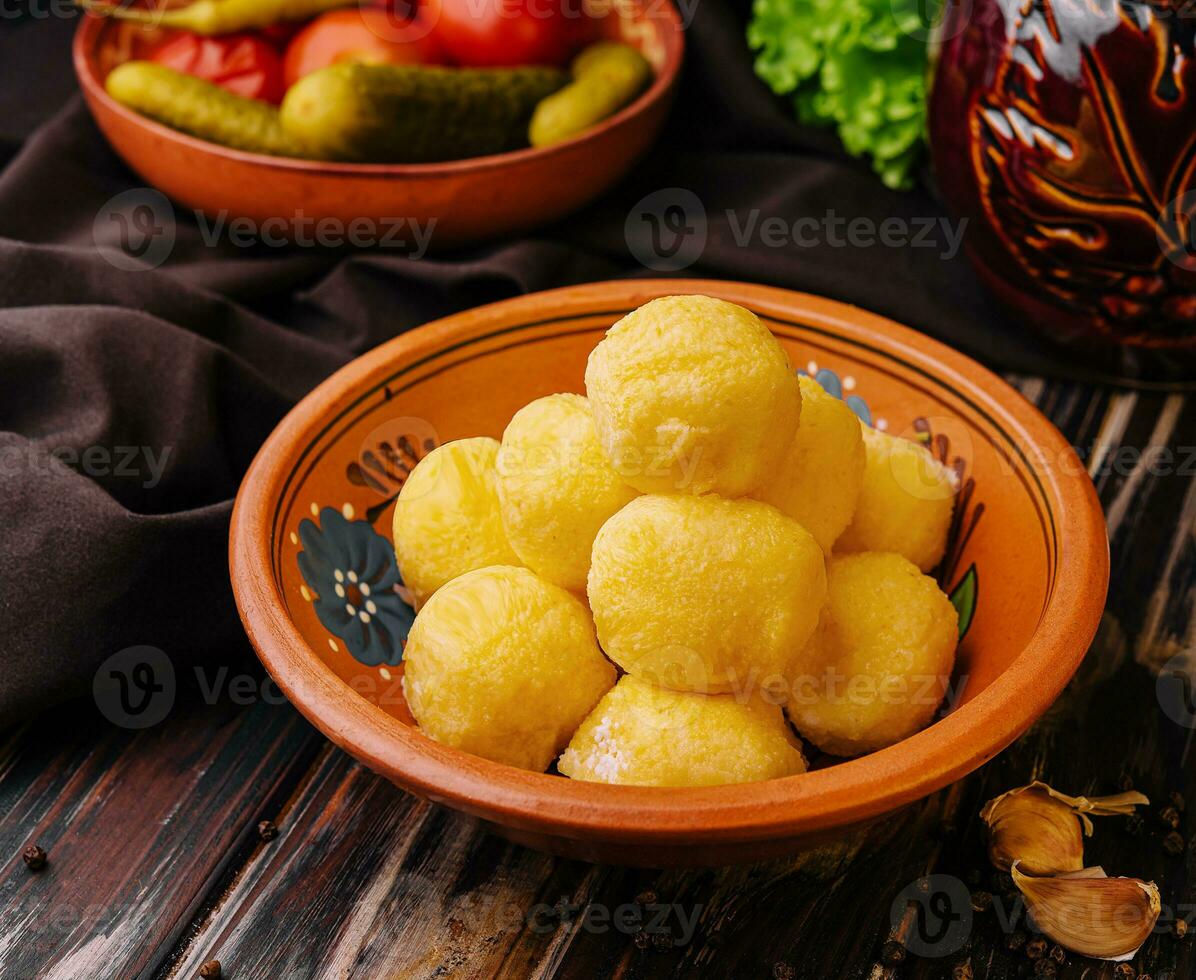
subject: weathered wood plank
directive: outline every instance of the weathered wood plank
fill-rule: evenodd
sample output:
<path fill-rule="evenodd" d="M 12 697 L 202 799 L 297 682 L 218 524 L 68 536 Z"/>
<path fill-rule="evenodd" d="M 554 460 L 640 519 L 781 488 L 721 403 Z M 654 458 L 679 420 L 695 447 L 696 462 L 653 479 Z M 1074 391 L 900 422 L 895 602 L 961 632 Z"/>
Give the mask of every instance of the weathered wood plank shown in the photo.
<path fill-rule="evenodd" d="M 205 958 L 219 957 L 230 980 L 344 978 L 458 978 L 945 977 L 966 961 L 977 977 L 1012 978 L 1029 972 L 1025 956 L 1008 952 L 998 914 L 976 914 L 963 946 L 947 955 L 910 957 L 897 968 L 878 964 L 883 942 L 917 927 L 907 910 L 894 933 L 889 913 L 906 889 L 928 874 L 945 875 L 973 889 L 989 887 L 977 813 L 984 799 L 1039 775 L 1075 792 L 1109 792 L 1125 774 L 1156 800 L 1193 783 L 1190 730 L 1161 713 L 1149 669 L 1196 641 L 1196 480 L 1179 465 L 1186 443 L 1196 442 L 1196 400 L 1152 394 L 1111 393 L 1030 378 L 1016 381 L 1081 451 L 1111 517 L 1114 572 L 1107 615 L 1091 654 L 1059 702 L 1033 731 L 974 776 L 823 851 L 765 865 L 689 872 L 656 872 L 560 861 L 505 843 L 471 820 L 422 803 L 396 790 L 326 745 L 300 724 L 258 708 L 172 717 L 157 734 L 129 737 L 95 725 L 50 747 L 38 732 L 54 731 L 52 720 L 14 734 L 0 749 L 0 840 L 14 854 L 33 830 L 52 838 L 54 872 L 83 894 L 117 895 L 115 911 L 54 941 L 0 942 L 0 977 L 50 976 L 193 977 Z M 1192 852 L 1173 858 L 1162 850 L 1163 825 L 1149 818 L 1142 836 L 1127 836 L 1120 820 L 1103 821 L 1088 846 L 1089 863 L 1159 881 L 1166 905 L 1196 909 Z M 1196 976 L 1196 943 L 1161 935 L 1149 941 L 1135 964 L 1158 978 Z M 28 890 L 46 883 L 11 865 L 0 879 L 6 937 L 45 910 Z M 125 947 L 138 931 L 145 936 L 142 952 L 126 954 L 112 974 L 79 972 L 80 957 Z M 248 801 L 279 798 L 280 838 L 256 844 L 246 834 L 260 813 Z M 1110 978 L 1113 967 L 1073 957 L 1061 977 Z M 671 941 L 634 939 L 640 925 L 665 928 Z M 1171 468 L 1146 454 L 1152 446 L 1172 451 Z M 162 956 L 162 938 L 182 935 L 172 958 Z M 137 888 L 165 897 L 156 909 Z M 273 790 L 248 788 L 274 777 Z M 237 806 L 253 812 L 236 821 Z"/>
<path fill-rule="evenodd" d="M 163 725 L 137 733 L 115 728 L 85 706 L 67 706 L 9 735 L 0 752 L 0 853 L 6 858 L 0 872 L 0 978 L 63 980 L 147 976 L 171 951 L 194 916 L 200 900 L 245 840 L 305 767 L 321 742 L 291 708 L 260 703 L 248 709 L 223 701 L 210 705 L 184 696 Z M 35 839 L 51 854 L 47 869 L 31 874 L 19 859 L 22 847 Z"/>
<path fill-rule="evenodd" d="M 329 746 L 289 807 L 280 814 L 281 837 L 259 848 L 169 976 L 192 977 L 207 958 L 219 958 L 233 977 L 380 976 L 487 975 L 485 964 L 500 964 L 508 941 L 502 925 L 511 907 L 528 907 L 553 869 L 553 860 L 479 832 L 477 823 L 405 795 Z"/>
<path fill-rule="evenodd" d="M 1022 379 L 1022 390 L 1045 409 L 1089 463 L 1107 508 L 1115 506 L 1114 566 L 1132 574 L 1114 581 L 1107 622 L 1080 675 L 1040 725 L 1014 748 L 969 779 L 829 849 L 795 859 L 744 868 L 662 873 L 558 862 L 503 844 L 464 818 L 425 809 L 332 755 L 292 813 L 293 829 L 268 861 L 249 870 L 205 933 L 206 952 L 217 948 L 236 976 L 470 977 L 541 978 L 739 976 L 857 977 L 893 975 L 877 961 L 891 934 L 890 908 L 903 891 L 930 872 L 967 883 L 986 866 L 975 814 L 989 796 L 1041 774 L 1075 791 L 1103 791 L 1126 771 L 1157 797 L 1175 787 L 1189 767 L 1173 743 L 1178 736 L 1160 724 L 1151 676 L 1132 661 L 1130 638 L 1141 634 L 1150 595 L 1190 596 L 1196 579 L 1182 551 L 1161 562 L 1155 553 L 1190 519 L 1191 480 L 1151 468 L 1125 447 L 1178 446 L 1193 431 L 1193 405 L 1162 396 L 1110 395 L 1074 385 Z M 1184 868 L 1162 852 L 1160 828 L 1133 839 L 1105 826 L 1090 853 L 1114 872 L 1156 877 L 1174 902 L 1195 899 Z M 901 974 L 943 978 L 967 960 L 977 976 L 1014 977 L 1029 964 L 1008 952 L 997 915 L 977 916 L 964 946 L 948 956 L 907 959 Z M 672 942 L 639 942 L 611 919 L 644 905 L 661 907 Z M 1153 968 L 1192 969 L 1187 948 L 1160 937 L 1139 958 Z M 1111 976 L 1111 969 L 1075 959 L 1064 975 Z M 286 905 L 300 895 L 308 916 L 287 916 Z M 182 977 L 205 955 L 197 949 L 177 975 Z M 1157 623 L 1174 625 L 1174 617 L 1156 615 Z M 907 913 L 897 934 L 912 927 Z M 344 836 L 328 839 L 330 824 Z"/>

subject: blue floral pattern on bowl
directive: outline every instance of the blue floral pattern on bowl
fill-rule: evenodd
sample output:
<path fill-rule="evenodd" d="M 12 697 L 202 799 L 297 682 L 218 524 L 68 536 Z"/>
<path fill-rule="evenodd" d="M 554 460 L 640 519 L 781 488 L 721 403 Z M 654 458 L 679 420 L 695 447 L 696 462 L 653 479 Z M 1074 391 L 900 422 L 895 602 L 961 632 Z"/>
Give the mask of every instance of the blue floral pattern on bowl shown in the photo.
<path fill-rule="evenodd" d="M 297 558 L 302 576 L 313 593 L 312 602 L 319 621 L 331 634 L 343 641 L 352 656 L 366 666 L 396 665 L 402 661 L 404 644 L 415 615 L 414 609 L 398 594 L 402 584 L 392 544 L 365 520 L 349 520 L 338 510 L 327 506 L 319 512 L 319 524 L 307 518 L 300 523 L 298 533 L 302 548 Z"/>
<path fill-rule="evenodd" d="M 812 376 L 828 394 L 843 401 L 862 421 L 869 425 L 873 424 L 872 414 L 864 399 L 858 395 L 850 394 L 844 397 L 845 385 L 836 372 L 826 368 L 816 369 Z M 810 372 L 801 369 L 800 375 L 810 376 Z"/>

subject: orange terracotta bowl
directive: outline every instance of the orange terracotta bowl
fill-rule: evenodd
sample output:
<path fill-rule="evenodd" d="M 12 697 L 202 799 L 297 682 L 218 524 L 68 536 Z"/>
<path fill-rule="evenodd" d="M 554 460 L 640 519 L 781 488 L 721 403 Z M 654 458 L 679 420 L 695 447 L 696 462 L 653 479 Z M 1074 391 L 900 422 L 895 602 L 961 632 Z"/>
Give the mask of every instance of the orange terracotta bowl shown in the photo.
<path fill-rule="evenodd" d="M 1100 621 L 1108 579 L 1108 549 L 1101 508 L 1081 463 L 1058 431 L 1013 389 L 971 360 L 915 332 L 849 306 L 788 291 L 727 282 L 686 280 L 603 283 L 537 294 L 473 310 L 407 333 L 353 362 L 319 387 L 290 414 L 262 448 L 240 489 L 232 521 L 230 573 L 244 625 L 263 662 L 296 707 L 337 744 L 372 769 L 412 793 L 479 817 L 512 840 L 577 858 L 651 866 L 737 863 L 800 851 L 922 797 L 978 768 L 1019 736 L 1054 701 L 1081 661 Z M 477 434 L 500 437 L 511 416 L 528 401 L 557 391 L 581 392 L 587 355 L 613 321 L 655 296 L 691 292 L 717 295 L 756 310 L 783 343 L 794 365 L 841 389 L 853 408 L 890 432 L 920 435 L 964 474 L 951 543 L 938 577 L 970 619 L 952 682 L 951 705 L 931 727 L 890 748 L 850 761 L 825 761 L 803 775 L 752 784 L 688 789 L 609 786 L 509 768 L 434 742 L 416 728 L 403 700 L 397 651 L 411 614 L 396 592 L 389 531 L 394 500 L 407 467 L 436 444 Z M 321 622 L 320 595 L 334 594 L 304 550 L 371 567 L 385 604 L 366 630 L 335 632 Z"/>
<path fill-rule="evenodd" d="M 342 241 L 353 222 L 369 221 L 353 234 L 384 236 L 401 221 L 431 229 L 430 247 L 435 250 L 486 240 L 547 224 L 585 205 L 624 176 L 655 139 L 667 115 L 682 61 L 684 38 L 680 16 L 667 0 L 617 0 L 598 22 L 599 32 L 637 46 L 657 71 L 654 83 L 634 103 L 576 138 L 557 145 L 452 162 L 403 165 L 342 164 L 295 160 L 242 152 L 185 135 L 122 106 L 106 94 L 104 80 L 113 67 L 142 53 L 155 34 L 101 17 L 83 16 L 73 47 L 74 64 L 82 91 L 95 120 L 115 150 L 141 178 L 186 208 L 202 211 L 210 217 L 249 218 L 275 235 L 310 235 L 315 221 L 335 221 Z"/>

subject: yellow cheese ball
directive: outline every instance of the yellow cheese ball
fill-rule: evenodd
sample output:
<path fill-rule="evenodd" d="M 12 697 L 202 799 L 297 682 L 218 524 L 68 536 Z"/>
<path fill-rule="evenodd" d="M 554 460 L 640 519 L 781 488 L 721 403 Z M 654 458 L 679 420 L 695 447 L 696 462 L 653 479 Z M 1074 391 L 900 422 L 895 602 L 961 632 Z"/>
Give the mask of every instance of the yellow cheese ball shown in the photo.
<path fill-rule="evenodd" d="M 436 591 L 415 619 L 405 649 L 403 687 L 410 710 L 424 733 L 438 741 L 491 760 L 534 771 L 545 771 L 601 696 L 615 684 L 616 670 L 599 651 L 589 614 L 577 598 L 524 568 L 498 566 L 468 572 Z"/>
<path fill-rule="evenodd" d="M 831 754 L 850 756 L 872 751 L 894 743 L 922 729 L 932 719 L 946 691 L 952 670 L 958 638 L 957 611 L 931 578 L 897 554 L 869 553 L 832 558 L 828 567 L 828 602 L 817 631 L 790 671 L 787 711 L 792 722 L 807 739 Z"/>
<path fill-rule="evenodd" d="M 801 404 L 798 381 L 780 344 L 752 312 L 733 304 L 704 295 L 662 297 L 647 303 L 617 322 L 590 354 L 585 378 L 599 439 L 617 470 L 629 484 L 644 492 L 702 494 L 713 491 L 728 497 L 742 496 L 757 488 L 781 460 L 797 428 Z"/>
<path fill-rule="evenodd" d="M 396 503 L 393 519 L 393 535 L 398 565 L 406 587 L 412 592 L 418 609 L 439 587 L 468 571 L 493 565 L 518 565 L 522 563 L 509 543 L 502 521 L 497 488 L 497 460 L 499 441 L 489 438 L 472 438 L 446 443 L 421 460 L 407 477 Z"/>
<path fill-rule="evenodd" d="M 548 581 L 577 592 L 585 591 L 593 540 L 603 523 L 638 494 L 618 476 L 598 443 L 587 398 L 574 394 L 558 394 L 535 400 L 518 412 L 505 430 L 498 459 L 498 487 L 502 517 L 508 539 L 523 563 Z"/>
<path fill-rule="evenodd" d="M 799 378 L 802 398 L 802 411 L 797 433 L 779 467 L 754 495 L 797 521 L 811 533 L 825 552 L 830 553 L 835 542 L 849 524 L 855 511 L 864 479 L 865 452 L 859 419 L 843 401 L 829 394 L 812 377 Z"/>
<path fill-rule="evenodd" d="M 865 425 L 863 431 L 866 459 L 862 489 L 852 522 L 836 543 L 836 551 L 846 553 L 876 551 L 902 554 L 925 572 L 934 568 L 943 556 L 957 489 L 953 472 L 933 457 L 927 448 L 916 442 L 884 433 Z"/>
<path fill-rule="evenodd" d="M 754 500 L 728 500 L 715 496 L 649 495 L 635 499 L 606 523 L 595 540 L 587 593 L 603 649 L 623 670 L 664 687 L 707 693 L 742 693 L 783 681 L 783 672 L 816 627 L 826 588 L 823 554 L 811 534 L 770 506 Z"/>
<path fill-rule="evenodd" d="M 570 778 L 621 785 L 704 786 L 759 781 L 802 773 L 806 768 L 799 741 L 792 735 L 778 706 L 753 698 L 741 702 L 731 695 L 710 696 L 660 688 L 627 674 L 601 700 L 574 735 L 558 763 L 559 771 Z"/>

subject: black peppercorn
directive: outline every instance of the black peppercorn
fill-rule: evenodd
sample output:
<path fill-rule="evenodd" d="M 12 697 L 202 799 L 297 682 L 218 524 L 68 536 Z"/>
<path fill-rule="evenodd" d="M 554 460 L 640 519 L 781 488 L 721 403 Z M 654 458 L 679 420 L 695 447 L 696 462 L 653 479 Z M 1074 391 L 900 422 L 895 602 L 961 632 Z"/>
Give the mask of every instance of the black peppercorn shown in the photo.
<path fill-rule="evenodd" d="M 652 946 L 658 950 L 668 950 L 674 948 L 674 940 L 668 933 L 662 932 L 657 932 L 652 934 Z"/>
<path fill-rule="evenodd" d="M 1058 969 L 1054 961 L 1046 957 L 1043 957 L 1034 962 L 1033 976 L 1043 978 L 1052 978 L 1057 976 Z"/>
<path fill-rule="evenodd" d="M 1178 809 L 1173 806 L 1167 806 L 1159 811 L 1158 816 L 1160 823 L 1172 830 L 1178 829 L 1181 821 Z"/>
<path fill-rule="evenodd" d="M 1025 953 L 1028 958 L 1032 960 L 1037 960 L 1043 958 L 1046 954 L 1048 950 L 1048 944 L 1046 940 L 1041 937 L 1035 937 L 1028 942 L 1025 947 Z"/>
<path fill-rule="evenodd" d="M 647 949 L 651 944 L 651 937 L 649 933 L 641 930 L 636 932 L 632 938 L 636 947 L 642 950 Z"/>
<path fill-rule="evenodd" d="M 213 959 L 206 962 L 199 968 L 199 977 L 205 980 L 222 980 L 223 976 L 221 964 L 218 960 Z"/>
<path fill-rule="evenodd" d="M 1065 965 L 1067 961 L 1066 950 L 1060 945 L 1056 944 L 1051 947 L 1049 955 L 1054 962 L 1060 966 Z"/>
<path fill-rule="evenodd" d="M 1177 791 L 1172 791 L 1169 796 L 1169 803 L 1180 812 L 1184 812 L 1186 805 L 1186 801 L 1183 795 Z"/>
<path fill-rule="evenodd" d="M 971 906 L 974 912 L 981 913 L 988 911 L 991 908 L 993 899 L 991 893 L 983 891 L 976 891 L 971 894 Z"/>
<path fill-rule="evenodd" d="M 47 853 L 43 848 L 36 844 L 31 843 L 25 847 L 22 853 L 22 859 L 27 867 L 32 871 L 38 871 L 44 869 L 48 861 L 48 857 Z"/>
<path fill-rule="evenodd" d="M 1113 972 L 1113 976 L 1119 980 L 1135 980 L 1137 973 L 1135 968 L 1129 962 L 1123 962 L 1116 965 Z"/>
<path fill-rule="evenodd" d="M 883 944 L 881 951 L 881 962 L 887 966 L 894 966 L 900 964 L 905 960 L 907 951 L 903 944 L 895 940 L 889 940 Z"/>
<path fill-rule="evenodd" d="M 257 832 L 260 840 L 264 842 L 268 842 L 272 841 L 278 837 L 279 831 L 273 821 L 267 820 L 261 820 L 257 826 Z"/>
<path fill-rule="evenodd" d="M 773 964 L 772 975 L 775 980 L 793 980 L 796 974 L 795 970 L 790 964 L 780 961 Z"/>
<path fill-rule="evenodd" d="M 634 900 L 635 904 L 642 906 L 655 905 L 658 900 L 658 896 L 654 891 L 649 889 L 642 892 L 637 895 Z"/>
<path fill-rule="evenodd" d="M 1172 831 L 1165 836 L 1162 843 L 1163 848 L 1166 853 L 1172 856 L 1177 856 L 1183 853 L 1185 846 L 1185 841 L 1182 835 L 1176 831 Z"/>
<path fill-rule="evenodd" d="M 1023 948 L 1027 941 L 1027 937 L 1025 933 L 1019 930 L 1015 930 L 1008 935 L 1006 939 L 1006 948 L 1010 951 L 1017 951 Z"/>
<path fill-rule="evenodd" d="M 1136 812 L 1129 815 L 1124 824 L 1124 830 L 1130 836 L 1140 836 L 1145 826 L 1145 819 L 1141 814 Z"/>

